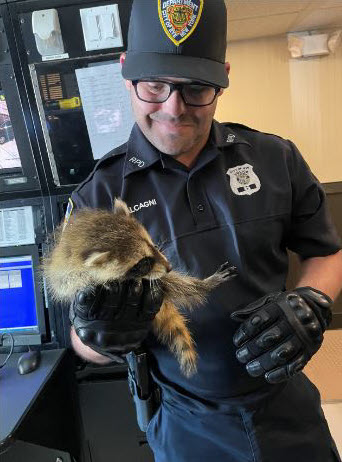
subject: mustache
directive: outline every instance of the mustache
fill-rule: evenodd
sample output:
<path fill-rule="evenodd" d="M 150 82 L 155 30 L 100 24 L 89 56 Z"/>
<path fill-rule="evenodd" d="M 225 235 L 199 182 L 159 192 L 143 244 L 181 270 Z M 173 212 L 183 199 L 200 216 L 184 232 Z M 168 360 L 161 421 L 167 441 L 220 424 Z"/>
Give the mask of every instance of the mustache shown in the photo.
<path fill-rule="evenodd" d="M 149 117 L 153 120 L 160 122 L 166 122 L 176 124 L 192 124 L 190 125 L 198 124 L 197 118 L 195 117 L 184 116 L 182 115 L 179 117 L 174 117 L 161 113 L 156 112 L 149 115 Z"/>

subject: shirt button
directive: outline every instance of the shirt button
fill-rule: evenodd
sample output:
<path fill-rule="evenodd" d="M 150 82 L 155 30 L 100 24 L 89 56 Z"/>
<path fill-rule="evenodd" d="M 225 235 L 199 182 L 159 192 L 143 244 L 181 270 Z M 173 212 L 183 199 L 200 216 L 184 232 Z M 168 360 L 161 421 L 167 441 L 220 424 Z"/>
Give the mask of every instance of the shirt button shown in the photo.
<path fill-rule="evenodd" d="M 198 204 L 197 209 L 199 212 L 205 211 L 204 210 L 204 206 L 202 204 Z"/>

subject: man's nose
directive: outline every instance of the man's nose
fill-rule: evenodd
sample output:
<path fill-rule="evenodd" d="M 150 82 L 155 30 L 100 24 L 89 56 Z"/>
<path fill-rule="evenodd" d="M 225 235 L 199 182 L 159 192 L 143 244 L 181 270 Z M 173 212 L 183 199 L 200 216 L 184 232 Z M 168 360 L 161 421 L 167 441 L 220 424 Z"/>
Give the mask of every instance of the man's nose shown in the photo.
<path fill-rule="evenodd" d="M 176 117 L 180 116 L 186 112 L 186 105 L 179 91 L 178 90 L 174 90 L 169 97 L 168 100 L 163 103 L 163 112 L 173 116 Z"/>

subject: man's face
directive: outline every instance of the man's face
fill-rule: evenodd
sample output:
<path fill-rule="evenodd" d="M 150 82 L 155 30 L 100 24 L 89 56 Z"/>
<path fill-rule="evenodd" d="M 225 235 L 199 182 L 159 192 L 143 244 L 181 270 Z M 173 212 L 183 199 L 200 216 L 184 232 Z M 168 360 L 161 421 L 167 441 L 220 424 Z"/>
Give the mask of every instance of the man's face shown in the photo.
<path fill-rule="evenodd" d="M 131 95 L 132 106 L 136 122 L 148 140 L 161 152 L 174 156 L 196 154 L 202 149 L 208 138 L 213 118 L 217 104 L 217 98 L 210 106 L 197 107 L 189 106 L 185 104 L 179 92 L 175 91 L 171 94 L 168 100 L 163 103 L 150 103 L 142 101 L 137 97 L 133 86 L 130 81 L 125 81 Z M 176 83 L 181 82 L 191 82 L 187 79 L 169 78 L 163 78 L 162 80 Z"/>

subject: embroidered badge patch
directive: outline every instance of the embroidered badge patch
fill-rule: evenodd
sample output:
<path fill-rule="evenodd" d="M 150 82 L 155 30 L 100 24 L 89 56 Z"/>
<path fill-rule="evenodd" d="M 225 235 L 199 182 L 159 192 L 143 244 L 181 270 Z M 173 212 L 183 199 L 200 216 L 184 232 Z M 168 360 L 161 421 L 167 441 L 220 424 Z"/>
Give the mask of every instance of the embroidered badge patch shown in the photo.
<path fill-rule="evenodd" d="M 158 0 L 158 11 L 161 24 L 165 32 L 172 42 L 177 46 L 188 38 L 194 31 L 198 24 L 202 13 L 204 0 Z"/>
<path fill-rule="evenodd" d="M 242 165 L 234 167 L 229 169 L 227 173 L 230 177 L 230 185 L 233 192 L 238 195 L 250 195 L 260 190 L 261 184 L 259 179 L 257 175 L 253 171 L 253 166 L 247 164 Z"/>

